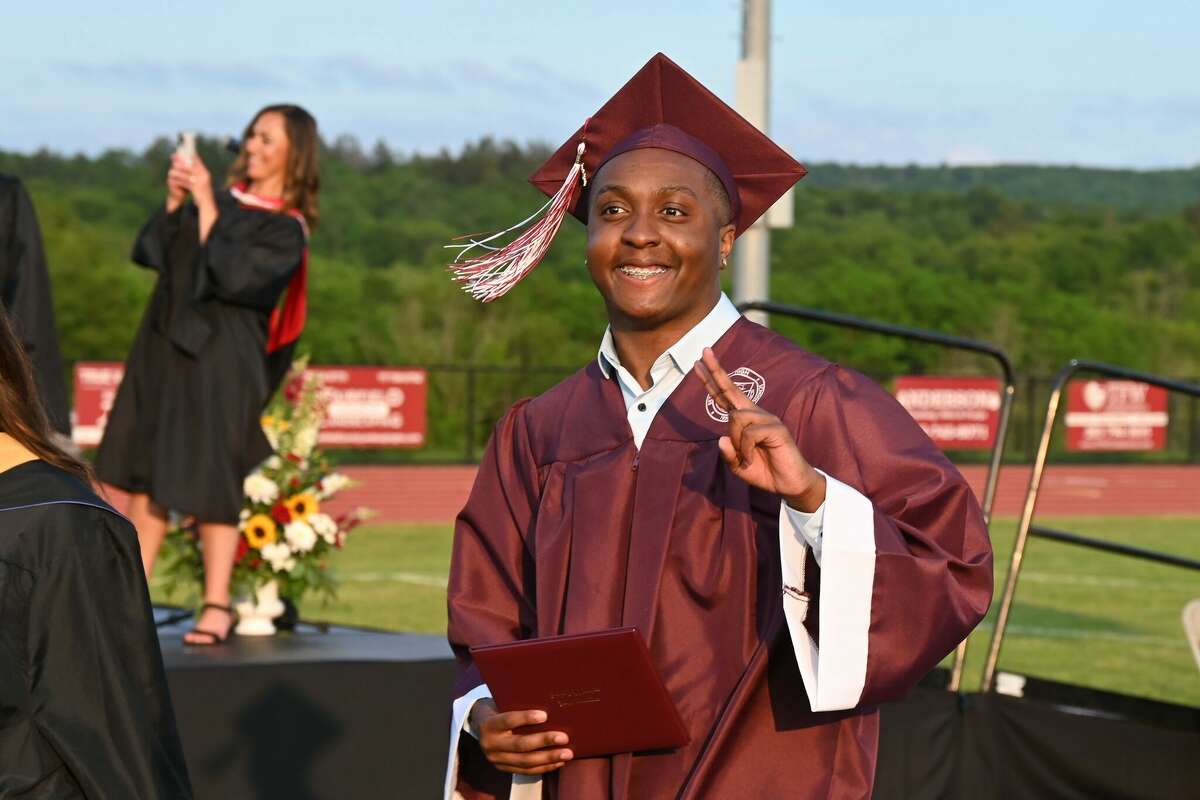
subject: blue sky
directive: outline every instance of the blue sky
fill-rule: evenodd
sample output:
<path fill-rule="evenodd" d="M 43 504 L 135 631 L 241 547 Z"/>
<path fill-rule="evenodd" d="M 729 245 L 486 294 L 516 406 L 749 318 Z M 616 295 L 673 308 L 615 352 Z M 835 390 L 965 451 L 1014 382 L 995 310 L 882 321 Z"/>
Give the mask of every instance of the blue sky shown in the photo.
<path fill-rule="evenodd" d="M 316 115 L 326 138 L 351 133 L 368 145 L 379 139 L 404 152 L 453 148 L 484 135 L 558 143 L 655 52 L 661 49 L 730 102 L 739 43 L 740 4 L 735 0 L 662 0 L 656 3 L 505 2 L 336 0 L 276 2 L 69 1 L 4 8 L 5 48 L 0 53 L 0 149 L 97 152 L 109 147 L 140 147 L 184 127 L 222 135 L 237 134 L 255 109 L 272 101 L 300 102 Z M 1140 4 L 1075 0 L 980 2 L 811 2 L 774 0 L 771 135 L 803 159 L 892 164 L 1029 162 L 1144 167 L 1200 165 L 1200 4 L 1149 0 Z"/>

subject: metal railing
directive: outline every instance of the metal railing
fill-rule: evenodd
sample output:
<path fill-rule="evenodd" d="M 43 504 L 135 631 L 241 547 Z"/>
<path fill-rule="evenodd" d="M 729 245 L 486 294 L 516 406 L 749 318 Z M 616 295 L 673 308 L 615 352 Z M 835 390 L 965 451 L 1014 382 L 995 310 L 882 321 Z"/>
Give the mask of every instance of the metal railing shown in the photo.
<path fill-rule="evenodd" d="M 985 524 L 990 524 L 1015 391 L 1016 378 L 1011 362 L 1003 351 L 991 344 L 938 332 L 864 319 L 844 314 L 769 302 L 753 301 L 740 304 L 739 309 L 743 311 L 761 311 L 793 318 L 904 339 L 987 356 L 997 363 L 1003 376 L 1002 400 L 996 436 L 990 453 L 983 497 L 981 502 Z M 965 637 L 956 648 L 948 687 L 950 691 L 959 691 L 966 657 L 967 641 Z"/>
<path fill-rule="evenodd" d="M 1081 372 L 1140 382 L 1200 398 L 1200 385 L 1176 380 L 1112 365 L 1084 360 L 1072 360 L 1058 372 L 1054 379 L 1015 543 L 984 670 L 982 691 L 991 691 L 1029 537 L 1033 536 L 1190 569 L 1200 569 L 1200 562 L 1185 558 L 1055 530 L 1033 526 L 1033 518 L 1064 388 L 1072 377 Z"/>

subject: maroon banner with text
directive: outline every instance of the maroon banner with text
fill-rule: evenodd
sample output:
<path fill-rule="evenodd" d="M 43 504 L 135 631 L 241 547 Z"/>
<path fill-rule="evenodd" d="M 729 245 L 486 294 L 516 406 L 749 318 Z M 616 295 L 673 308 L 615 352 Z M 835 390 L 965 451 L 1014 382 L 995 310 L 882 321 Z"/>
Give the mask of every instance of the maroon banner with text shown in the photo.
<path fill-rule="evenodd" d="M 1074 451 L 1149 451 L 1165 449 L 1168 424 L 1168 394 L 1166 389 L 1135 381 L 1115 380 L 1072 381 L 1068 387 L 1068 404 L 1065 422 L 1067 430 L 1067 449 Z"/>
<path fill-rule="evenodd" d="M 1001 402 L 1001 381 L 996 378 L 941 376 L 900 376 L 895 379 L 895 396 L 940 448 L 961 450 L 974 449 L 991 449 L 996 438 Z"/>
<path fill-rule="evenodd" d="M 370 447 L 415 448 L 424 446 L 426 435 L 427 376 L 425 370 L 413 368 L 348 366 L 313 366 L 309 371 L 320 376 L 323 396 L 327 407 L 327 416 L 318 440 L 322 447 Z"/>
<path fill-rule="evenodd" d="M 122 362 L 76 362 L 74 369 L 74 386 L 73 441 L 81 447 L 95 447 L 100 443 L 111 407 L 122 378 L 124 366 Z"/>
<path fill-rule="evenodd" d="M 321 377 L 321 393 L 327 407 L 327 415 L 318 441 L 322 447 L 367 447 L 418 448 L 426 443 L 426 422 L 427 376 L 424 369 L 397 367 L 342 366 L 312 366 L 309 371 Z M 75 399 L 73 440 L 82 447 L 96 447 L 101 440 L 109 411 L 123 375 L 123 364 L 119 362 L 78 362 L 75 366 Z"/>

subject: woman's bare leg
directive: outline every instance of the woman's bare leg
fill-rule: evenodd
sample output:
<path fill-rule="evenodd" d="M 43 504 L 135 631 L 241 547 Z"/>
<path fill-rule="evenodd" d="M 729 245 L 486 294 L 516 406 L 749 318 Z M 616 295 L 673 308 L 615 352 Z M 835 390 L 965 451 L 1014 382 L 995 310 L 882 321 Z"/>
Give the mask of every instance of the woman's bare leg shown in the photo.
<path fill-rule="evenodd" d="M 230 606 L 230 583 L 239 534 L 236 526 L 217 523 L 201 523 L 199 527 L 204 568 L 204 602 L 225 606 Z M 225 637 L 228 633 L 233 621 L 232 615 L 216 609 L 204 609 L 194 627 Z M 185 642 L 201 644 L 211 644 L 211 638 L 202 634 L 189 633 L 185 635 Z"/>
<path fill-rule="evenodd" d="M 155 503 L 145 494 L 136 493 L 130 495 L 128 510 L 129 516 L 137 531 L 143 565 L 147 580 L 151 576 L 156 558 L 165 537 L 167 526 L 167 511 Z"/>

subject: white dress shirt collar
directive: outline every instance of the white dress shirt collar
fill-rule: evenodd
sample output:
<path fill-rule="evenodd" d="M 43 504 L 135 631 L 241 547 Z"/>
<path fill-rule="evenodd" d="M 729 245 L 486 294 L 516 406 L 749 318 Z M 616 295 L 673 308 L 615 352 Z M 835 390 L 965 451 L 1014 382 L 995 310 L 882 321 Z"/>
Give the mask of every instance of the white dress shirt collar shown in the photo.
<path fill-rule="evenodd" d="M 717 302 L 707 315 L 656 360 L 655 367 L 667 356 L 678 371 L 686 374 L 701 357 L 704 348 L 713 346 L 742 315 L 723 292 Z M 610 327 L 606 327 L 597 358 L 600 367 L 606 377 L 612 378 L 617 370 L 622 367 L 615 346 Z"/>
<path fill-rule="evenodd" d="M 650 369 L 651 387 L 644 390 L 631 373 L 620 363 L 610 329 L 606 330 L 597 359 L 603 374 L 609 378 L 616 378 L 626 406 L 627 418 L 636 446 L 640 448 L 657 413 L 700 358 L 704 348 L 712 346 L 741 317 L 736 308 L 723 293 L 714 308 L 695 326 L 656 359 Z"/>

